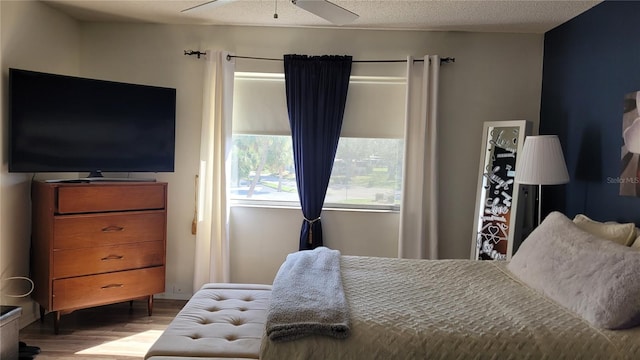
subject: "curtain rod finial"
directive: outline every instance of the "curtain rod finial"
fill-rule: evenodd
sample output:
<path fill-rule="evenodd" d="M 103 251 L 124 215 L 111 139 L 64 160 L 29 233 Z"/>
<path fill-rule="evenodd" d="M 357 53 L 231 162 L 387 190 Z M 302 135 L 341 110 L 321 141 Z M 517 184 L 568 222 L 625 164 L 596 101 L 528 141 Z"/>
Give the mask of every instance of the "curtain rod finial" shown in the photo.
<path fill-rule="evenodd" d="M 197 51 L 189 50 L 184 50 L 184 55 L 196 55 L 199 60 L 201 56 L 206 55 L 206 52 Z"/>

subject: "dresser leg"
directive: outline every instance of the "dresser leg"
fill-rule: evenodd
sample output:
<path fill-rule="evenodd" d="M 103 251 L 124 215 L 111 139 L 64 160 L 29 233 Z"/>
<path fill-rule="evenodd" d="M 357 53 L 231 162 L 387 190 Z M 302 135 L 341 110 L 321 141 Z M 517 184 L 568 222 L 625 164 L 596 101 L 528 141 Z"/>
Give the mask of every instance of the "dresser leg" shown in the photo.
<path fill-rule="evenodd" d="M 149 295 L 148 298 L 147 302 L 148 308 L 148 316 L 152 316 L 153 308 L 153 295 Z"/>
<path fill-rule="evenodd" d="M 57 336 L 59 334 L 59 330 L 61 314 L 60 311 L 55 311 L 54 314 L 54 332 Z"/>

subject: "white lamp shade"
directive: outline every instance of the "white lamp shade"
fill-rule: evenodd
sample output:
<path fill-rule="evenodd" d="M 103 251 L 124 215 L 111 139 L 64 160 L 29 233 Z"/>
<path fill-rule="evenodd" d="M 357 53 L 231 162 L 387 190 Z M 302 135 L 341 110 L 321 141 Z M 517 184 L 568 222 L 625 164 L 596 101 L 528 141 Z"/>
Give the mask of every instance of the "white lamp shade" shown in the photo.
<path fill-rule="evenodd" d="M 518 155 L 515 181 L 521 184 L 534 185 L 551 185 L 569 183 L 569 177 L 562 150 L 558 137 L 555 135 L 542 135 L 538 136 L 527 136 L 525 140 L 522 152 Z"/>

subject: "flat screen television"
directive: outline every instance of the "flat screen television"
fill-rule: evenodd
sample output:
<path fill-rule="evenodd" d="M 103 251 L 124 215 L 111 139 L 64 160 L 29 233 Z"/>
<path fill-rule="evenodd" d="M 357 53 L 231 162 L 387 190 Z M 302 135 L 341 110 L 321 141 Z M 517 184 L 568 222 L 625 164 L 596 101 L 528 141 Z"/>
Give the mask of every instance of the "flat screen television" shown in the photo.
<path fill-rule="evenodd" d="M 11 68 L 9 72 L 9 172 L 90 172 L 90 177 L 100 176 L 100 172 L 174 172 L 175 141 L 176 90 L 171 88 L 116 82 L 45 73 Z"/>

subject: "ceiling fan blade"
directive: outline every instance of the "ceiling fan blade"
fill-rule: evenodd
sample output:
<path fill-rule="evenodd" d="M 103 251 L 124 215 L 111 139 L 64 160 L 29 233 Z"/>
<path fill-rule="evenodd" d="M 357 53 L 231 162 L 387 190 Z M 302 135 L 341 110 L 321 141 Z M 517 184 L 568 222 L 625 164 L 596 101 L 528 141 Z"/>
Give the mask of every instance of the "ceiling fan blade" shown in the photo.
<path fill-rule="evenodd" d="M 301 8 L 327 20 L 336 25 L 344 25 L 352 22 L 360 16 L 327 0 L 291 0 L 293 4 Z"/>
<path fill-rule="evenodd" d="M 203 3 L 181 10 L 181 12 L 185 12 L 204 7 L 212 8 L 224 5 L 231 2 L 235 1 L 236 0 L 210 0 L 212 1 L 207 1 Z"/>

